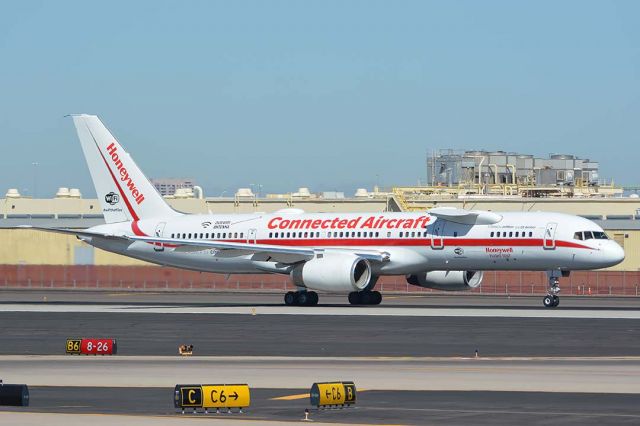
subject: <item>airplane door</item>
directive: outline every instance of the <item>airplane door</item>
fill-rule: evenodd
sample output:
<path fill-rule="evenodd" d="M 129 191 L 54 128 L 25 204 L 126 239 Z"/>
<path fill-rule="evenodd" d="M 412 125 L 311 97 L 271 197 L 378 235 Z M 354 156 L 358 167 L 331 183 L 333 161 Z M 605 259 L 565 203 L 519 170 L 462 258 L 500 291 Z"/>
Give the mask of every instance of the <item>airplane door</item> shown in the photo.
<path fill-rule="evenodd" d="M 544 237 L 543 244 L 544 249 L 556 249 L 556 244 L 555 235 L 557 227 L 557 223 L 550 222 L 546 226 Z"/>
<path fill-rule="evenodd" d="M 247 243 L 256 243 L 257 234 L 257 230 L 255 229 L 249 229 L 247 237 Z"/>
<path fill-rule="evenodd" d="M 161 238 L 163 235 L 164 230 L 166 223 L 167 222 L 161 222 L 159 223 L 158 223 L 155 229 L 154 235 Z M 154 249 L 156 252 L 160 252 L 164 251 L 164 246 L 160 243 L 155 243 L 154 245 Z"/>
<path fill-rule="evenodd" d="M 432 225 L 431 240 L 431 245 L 432 249 L 443 249 L 444 247 L 443 237 L 444 231 L 444 221 L 438 220 Z"/>

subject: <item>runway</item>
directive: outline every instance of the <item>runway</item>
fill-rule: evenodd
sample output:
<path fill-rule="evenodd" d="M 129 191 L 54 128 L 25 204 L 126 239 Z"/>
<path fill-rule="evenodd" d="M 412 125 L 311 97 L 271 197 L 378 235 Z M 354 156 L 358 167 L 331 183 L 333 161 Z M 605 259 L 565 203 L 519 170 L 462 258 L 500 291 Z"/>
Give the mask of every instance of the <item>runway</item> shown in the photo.
<path fill-rule="evenodd" d="M 359 387 L 370 390 L 426 390 L 563 392 L 584 393 L 629 393 L 640 394 L 640 358 L 595 358 L 585 359 L 563 358 L 508 358 L 474 359 L 429 358 L 313 357 L 195 357 L 189 358 L 136 356 L 128 357 L 46 356 L 25 357 L 21 356 L 1 356 L 0 363 L 6 381 L 15 383 L 21 380 L 34 386 L 161 387 L 172 387 L 179 383 L 246 383 L 255 388 L 289 388 L 308 389 L 314 381 L 353 380 Z"/>
<path fill-rule="evenodd" d="M 31 408 L 2 410 L 56 413 L 59 424 L 74 424 L 67 414 L 108 415 L 112 422 L 150 422 L 154 424 L 180 424 L 194 419 L 175 414 L 171 398 L 173 386 L 179 383 L 248 383 L 253 391 L 251 407 L 243 414 L 222 418 L 248 424 L 300 421 L 309 399 L 272 399 L 284 396 L 304 395 L 314 381 L 353 380 L 361 391 L 356 409 L 312 412 L 315 422 L 378 424 L 638 424 L 640 415 L 637 403 L 640 392 L 640 301 L 635 299 L 607 299 L 563 298 L 561 306 L 554 310 L 544 309 L 537 298 L 429 296 L 390 297 L 377 307 L 353 307 L 346 304 L 343 296 L 324 296 L 319 307 L 295 308 L 282 306 L 281 295 L 237 294 L 66 292 L 0 292 L 0 320 L 4 326 L 0 338 L 0 370 L 6 383 L 27 383 L 32 391 Z M 64 356 L 65 340 L 74 337 L 110 337 L 118 340 L 118 355 L 111 357 Z M 177 345 L 184 343 L 194 344 L 194 357 L 177 357 Z M 18 419 L 38 425 L 36 413 Z M 0 421 L 14 415 L 1 412 Z"/>
<path fill-rule="evenodd" d="M 6 305 L 0 305 L 0 323 L 11 325 L 3 329 L 0 355 L 24 354 L 49 355 L 63 354 L 66 338 L 98 336 L 117 339 L 119 355 L 175 355 L 179 344 L 193 344 L 196 356 L 403 356 L 417 357 L 432 356 L 457 357 L 474 355 L 476 350 L 484 357 L 505 356 L 640 356 L 640 321 L 632 319 L 572 318 L 514 318 L 459 316 L 422 317 L 402 316 L 336 315 L 319 308 L 314 309 L 315 315 L 263 314 L 258 311 L 254 315 L 249 307 L 244 314 L 129 313 L 127 309 L 117 313 L 91 312 L 48 312 L 48 306 L 42 306 L 43 312 L 6 311 Z M 340 312 L 347 312 L 350 307 L 343 307 Z"/>

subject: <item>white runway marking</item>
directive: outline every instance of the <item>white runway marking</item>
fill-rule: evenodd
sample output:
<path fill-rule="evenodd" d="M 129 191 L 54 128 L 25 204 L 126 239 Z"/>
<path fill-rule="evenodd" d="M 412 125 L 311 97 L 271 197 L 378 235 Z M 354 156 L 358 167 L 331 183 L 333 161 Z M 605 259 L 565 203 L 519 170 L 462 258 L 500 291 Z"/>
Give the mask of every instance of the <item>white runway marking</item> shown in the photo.
<path fill-rule="evenodd" d="M 68 304 L 39 304 L 8 304 L 0 305 L 0 312 L 27 312 L 128 313 L 166 314 L 170 313 L 181 314 L 235 314 L 258 315 L 305 315 L 356 316 L 404 316 L 427 317 L 490 317 L 523 318 L 626 319 L 640 319 L 640 310 L 606 310 L 548 309 L 541 307 L 537 309 L 470 308 L 442 308 L 420 307 L 411 308 L 379 307 L 322 307 L 253 306 L 207 307 L 192 307 L 177 305 L 173 306 L 135 305 L 98 305 L 86 304 L 80 305 Z"/>

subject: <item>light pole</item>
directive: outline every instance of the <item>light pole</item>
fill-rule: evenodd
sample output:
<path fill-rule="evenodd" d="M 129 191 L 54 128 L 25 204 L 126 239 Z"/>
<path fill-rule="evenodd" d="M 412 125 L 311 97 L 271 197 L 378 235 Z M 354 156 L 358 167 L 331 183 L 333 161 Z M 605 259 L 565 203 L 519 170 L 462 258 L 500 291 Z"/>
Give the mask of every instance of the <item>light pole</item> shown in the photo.
<path fill-rule="evenodd" d="M 39 164 L 39 163 L 34 161 L 33 163 L 32 161 L 33 171 L 33 192 L 32 196 L 34 199 L 37 198 L 37 168 Z"/>

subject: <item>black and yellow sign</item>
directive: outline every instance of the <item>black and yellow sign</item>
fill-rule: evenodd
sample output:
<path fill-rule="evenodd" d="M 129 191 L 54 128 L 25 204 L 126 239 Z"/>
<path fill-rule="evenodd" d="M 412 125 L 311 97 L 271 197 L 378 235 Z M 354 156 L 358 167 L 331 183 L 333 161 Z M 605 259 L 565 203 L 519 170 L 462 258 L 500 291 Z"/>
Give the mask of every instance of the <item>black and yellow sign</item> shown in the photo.
<path fill-rule="evenodd" d="M 198 408 L 203 406 L 203 395 L 201 386 L 197 385 L 189 385 L 185 386 L 176 387 L 176 405 L 179 407 L 194 407 Z"/>
<path fill-rule="evenodd" d="M 324 383 L 313 383 L 310 393 L 310 402 L 312 406 L 316 406 L 349 405 L 355 404 L 356 400 L 356 388 L 354 382 L 328 382 Z"/>
<path fill-rule="evenodd" d="M 250 394 L 249 387 L 244 384 L 234 384 L 230 385 L 202 385 L 203 397 L 203 404 L 204 408 L 242 408 L 250 406 Z"/>
<path fill-rule="evenodd" d="M 190 407 L 197 408 L 247 408 L 250 404 L 250 391 L 248 385 L 244 384 L 221 384 L 217 385 L 176 385 L 175 392 L 175 407 L 180 408 Z"/>
<path fill-rule="evenodd" d="M 67 339 L 66 342 L 66 353 L 69 354 L 81 354 L 81 339 Z"/>

